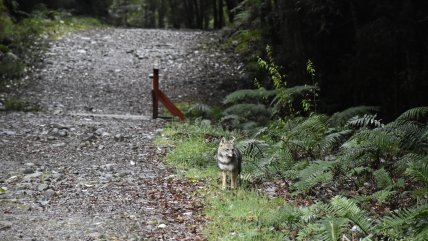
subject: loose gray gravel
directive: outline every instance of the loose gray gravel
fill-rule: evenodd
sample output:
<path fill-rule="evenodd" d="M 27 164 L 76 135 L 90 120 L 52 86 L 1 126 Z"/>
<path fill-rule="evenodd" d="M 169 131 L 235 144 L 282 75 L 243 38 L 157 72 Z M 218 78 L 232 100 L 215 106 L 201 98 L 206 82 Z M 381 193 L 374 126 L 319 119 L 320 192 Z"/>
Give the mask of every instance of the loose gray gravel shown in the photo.
<path fill-rule="evenodd" d="M 161 162 L 166 150 L 156 145 L 153 141 L 165 125 L 165 120 L 153 120 L 146 116 L 151 116 L 150 74 L 155 61 L 160 62 L 161 88 L 173 101 L 216 102 L 229 90 L 233 90 L 244 76 L 243 69 L 237 57 L 227 53 L 220 46 L 219 32 L 211 32 L 123 29 L 105 28 L 68 34 L 61 39 L 52 43 L 32 77 L 34 81 L 23 92 L 24 98 L 40 105 L 42 111 L 34 113 L 0 111 L 0 240 L 8 241 L 17 240 L 192 240 L 205 239 L 200 230 L 205 220 L 200 211 L 202 206 L 194 193 L 202 184 L 190 184 L 178 177 Z"/>

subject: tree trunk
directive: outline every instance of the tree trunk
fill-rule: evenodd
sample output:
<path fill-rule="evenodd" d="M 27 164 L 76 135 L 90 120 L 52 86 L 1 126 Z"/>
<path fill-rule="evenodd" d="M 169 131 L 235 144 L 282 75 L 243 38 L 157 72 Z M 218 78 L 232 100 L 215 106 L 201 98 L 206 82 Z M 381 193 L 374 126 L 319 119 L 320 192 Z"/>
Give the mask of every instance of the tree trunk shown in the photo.
<path fill-rule="evenodd" d="M 218 17 L 217 12 L 217 0 L 212 0 L 212 10 L 214 26 L 213 27 L 214 29 L 218 29 L 219 27 Z"/>
<path fill-rule="evenodd" d="M 218 28 L 222 28 L 224 25 L 224 18 L 223 9 L 224 11 L 223 6 L 224 8 L 223 0 L 219 0 L 218 3 L 218 26 L 219 24 Z"/>
<path fill-rule="evenodd" d="M 158 24 L 157 24 L 159 28 L 164 28 L 165 26 L 164 17 L 165 19 L 166 4 L 166 0 L 159 0 L 158 15 Z"/>
<path fill-rule="evenodd" d="M 226 0 L 226 4 L 228 11 L 228 18 L 230 23 L 232 23 L 234 19 L 235 13 L 234 14 L 233 10 L 236 6 L 236 4 L 235 0 Z"/>

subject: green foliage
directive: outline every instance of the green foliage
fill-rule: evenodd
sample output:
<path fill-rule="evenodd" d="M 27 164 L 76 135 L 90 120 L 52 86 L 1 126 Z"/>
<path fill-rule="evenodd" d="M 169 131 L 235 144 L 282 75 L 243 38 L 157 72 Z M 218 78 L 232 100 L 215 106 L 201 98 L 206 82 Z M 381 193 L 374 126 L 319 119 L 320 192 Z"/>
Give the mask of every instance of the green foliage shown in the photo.
<path fill-rule="evenodd" d="M 423 150 L 427 123 L 423 116 L 414 110 L 392 122 L 380 125 L 375 120 L 375 115 L 358 116 L 367 111 L 372 111 L 372 107 L 358 107 L 330 117 L 318 114 L 313 114 L 307 117 L 291 117 L 272 121 L 268 127 L 255 128 L 251 133 L 235 128 L 233 133 L 225 132 L 217 126 L 201 121 L 194 124 L 177 125 L 173 134 L 177 149 L 168 156 L 169 163 L 184 163 L 184 168 L 195 167 L 202 168 L 202 173 L 209 173 L 208 180 L 214 184 L 204 195 L 208 204 L 207 215 L 212 221 L 207 227 L 211 239 L 276 240 L 292 239 L 301 240 L 340 240 L 344 237 L 362 240 L 424 240 L 428 231 L 426 217 L 427 213 L 428 167 L 426 163 L 427 154 Z M 218 142 L 210 140 L 232 135 L 238 138 L 237 146 L 243 155 L 243 171 L 240 176 L 241 187 L 237 193 L 224 193 L 219 191 L 213 156 Z M 263 184 L 281 180 L 287 183 L 287 204 L 257 194 L 253 191 L 263 189 Z M 246 98 L 233 97 L 236 102 L 255 101 L 257 97 L 247 97 L 257 92 L 245 91 L 241 92 Z M 303 198 L 316 202 L 306 207 L 294 204 Z M 235 117 L 246 119 L 247 116 L 237 112 Z"/>
<path fill-rule="evenodd" d="M 28 102 L 23 100 L 20 98 L 14 96 L 7 99 L 6 100 L 4 104 L 5 110 L 10 111 L 38 111 L 39 109 L 40 108 Z"/>
<path fill-rule="evenodd" d="M 295 194 L 299 194 L 303 192 L 307 192 L 313 187 L 318 184 L 328 184 L 333 180 L 333 175 L 331 171 L 336 163 L 329 161 L 315 161 L 306 167 L 302 170 L 298 172 L 297 177 L 297 181 L 293 184 L 292 188 L 296 190 Z"/>
<path fill-rule="evenodd" d="M 267 99 L 271 98 L 276 94 L 276 90 L 267 90 L 264 88 L 260 88 L 258 89 L 243 89 L 235 91 L 226 96 L 223 101 L 223 104 L 232 104 L 242 102 L 244 101 L 249 102 L 263 102 Z"/>
<path fill-rule="evenodd" d="M 388 172 L 383 168 L 382 168 L 373 172 L 373 175 L 376 181 L 377 188 L 380 190 L 386 189 L 386 188 L 390 187 L 393 183 L 391 178 Z"/>
<path fill-rule="evenodd" d="M 421 121 L 425 120 L 426 122 L 426 118 L 428 113 L 428 107 L 424 106 L 422 107 L 418 107 L 410 109 L 401 114 L 396 120 L 398 123 L 406 121 Z"/>
<path fill-rule="evenodd" d="M 262 59 L 263 58 L 258 57 L 257 61 L 260 67 L 268 72 L 269 76 L 271 77 L 273 84 L 274 87 L 277 92 L 278 99 L 278 103 L 285 104 L 289 103 L 288 95 L 287 94 L 285 90 L 287 85 L 286 80 L 286 76 L 280 73 L 280 69 L 278 65 L 277 66 L 273 57 L 272 50 L 272 49 L 268 44 L 266 47 L 266 51 L 268 59 L 267 61 Z"/>
<path fill-rule="evenodd" d="M 3 0 L 1 0 L 0 3 L 0 42 L 2 42 L 5 38 L 9 36 L 11 32 L 13 27 L 13 23 L 10 17 L 7 12 L 7 10 L 4 4 Z"/>
<path fill-rule="evenodd" d="M 382 190 L 376 192 L 371 195 L 371 198 L 377 202 L 377 203 L 382 204 L 388 201 L 389 201 L 390 198 L 394 198 L 392 197 L 395 193 L 396 195 L 396 191 L 391 191 L 382 189 Z"/>
<path fill-rule="evenodd" d="M 214 220 L 215 229 L 220 228 L 228 231 L 214 231 L 216 239 L 262 239 L 267 238 L 277 240 L 339 240 L 347 238 L 358 240 L 402 240 L 408 238 L 412 240 L 424 240 L 428 232 L 426 217 L 428 198 L 428 167 L 426 163 L 428 152 L 428 109 L 424 107 L 413 108 L 405 112 L 392 122 L 384 123 L 377 118 L 377 107 L 361 106 L 347 109 L 329 116 L 311 112 L 309 103 L 316 103 L 316 93 L 318 89 L 316 84 L 287 88 L 284 75 L 280 74 L 280 69 L 270 56 L 267 62 L 259 58 L 259 65 L 267 70 L 274 86 L 274 90 L 267 90 L 263 88 L 239 90 L 227 96 L 224 101 L 225 107 L 220 124 L 234 131 L 233 135 L 239 139 L 237 145 L 243 155 L 243 171 L 240 176 L 241 186 L 240 194 L 248 198 L 253 195 L 253 191 L 271 187 L 280 187 L 271 183 L 282 182 L 284 191 L 283 197 L 291 203 L 277 208 L 274 213 L 270 208 L 263 211 L 269 214 L 268 218 L 262 213 L 246 216 L 247 210 L 239 201 L 227 200 L 229 206 L 225 209 L 223 200 L 219 200 L 214 215 L 220 215 Z M 312 61 L 308 62 L 307 70 L 312 79 L 316 76 Z M 191 141 L 193 137 L 190 124 L 185 132 Z M 210 156 L 215 151 L 215 146 L 204 151 Z M 264 236 L 267 229 L 273 231 L 271 236 Z M 215 125 L 206 125 L 208 129 L 218 129 Z M 197 140 L 201 142 L 206 140 L 206 136 Z M 230 233 L 241 235 L 230 237 Z M 269 200 L 262 196 L 260 200 Z M 219 131 L 214 138 L 219 138 Z M 266 202 L 267 207 L 273 203 Z M 227 132 L 222 135 L 231 136 Z M 185 146 L 183 150 L 192 148 Z M 307 207 L 301 207 L 303 202 Z"/>
<path fill-rule="evenodd" d="M 351 107 L 340 112 L 338 112 L 334 114 L 330 117 L 329 122 L 331 126 L 343 126 L 352 118 L 358 116 L 363 116 L 379 110 L 379 108 L 371 106 L 357 106 L 355 107 Z"/>
<path fill-rule="evenodd" d="M 224 112 L 227 115 L 232 115 L 232 114 L 240 116 L 248 119 L 251 118 L 261 119 L 262 120 L 270 116 L 270 113 L 268 109 L 266 109 L 266 106 L 259 104 L 253 104 L 245 103 L 243 104 L 237 104 L 227 108 Z"/>
<path fill-rule="evenodd" d="M 426 218 L 428 215 L 428 205 L 426 204 L 419 207 L 414 208 L 410 209 L 404 209 L 398 210 L 387 216 L 383 218 L 380 224 L 376 226 L 376 231 L 392 239 L 401 239 L 405 235 L 404 237 L 414 237 L 414 240 L 425 240 L 428 238 L 427 233 L 428 225 L 428 221 Z"/>
<path fill-rule="evenodd" d="M 214 158 L 215 154 L 213 145 L 209 145 L 205 143 L 203 139 L 199 138 L 192 138 L 191 140 L 184 143 L 178 144 L 168 157 L 166 161 L 175 165 L 183 165 L 186 167 L 206 167 L 210 165 L 214 165 Z"/>
<path fill-rule="evenodd" d="M 201 104 L 199 103 L 193 105 L 188 109 L 185 111 L 186 116 L 196 117 L 200 117 L 206 119 L 212 118 L 213 112 L 212 108 L 205 104 Z"/>
<path fill-rule="evenodd" d="M 376 114 L 372 115 L 365 114 L 365 115 L 361 117 L 359 116 L 355 116 L 347 121 L 347 126 L 355 128 L 370 127 L 383 127 L 383 124 L 378 120 L 376 120 L 377 115 Z"/>

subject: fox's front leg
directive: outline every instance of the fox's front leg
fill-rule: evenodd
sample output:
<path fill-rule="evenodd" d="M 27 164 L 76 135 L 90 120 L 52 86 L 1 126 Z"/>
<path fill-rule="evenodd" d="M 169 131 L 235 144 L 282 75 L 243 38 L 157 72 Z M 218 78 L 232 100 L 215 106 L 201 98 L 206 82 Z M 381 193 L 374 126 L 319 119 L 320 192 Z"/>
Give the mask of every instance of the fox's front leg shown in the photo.
<path fill-rule="evenodd" d="M 237 187 L 237 181 L 238 173 L 232 173 L 231 182 L 231 187 L 234 189 L 238 188 Z"/>
<path fill-rule="evenodd" d="M 227 176 L 225 171 L 222 171 L 222 189 L 226 189 L 226 186 Z"/>

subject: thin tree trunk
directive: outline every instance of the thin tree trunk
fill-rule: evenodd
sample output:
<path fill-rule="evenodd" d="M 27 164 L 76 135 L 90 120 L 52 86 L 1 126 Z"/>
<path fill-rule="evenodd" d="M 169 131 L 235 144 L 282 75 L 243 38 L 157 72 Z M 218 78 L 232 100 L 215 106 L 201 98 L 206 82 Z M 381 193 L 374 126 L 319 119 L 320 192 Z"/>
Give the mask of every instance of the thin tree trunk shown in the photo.
<path fill-rule="evenodd" d="M 212 7 L 213 7 L 212 9 L 213 13 L 214 29 L 218 29 L 219 27 L 218 15 L 216 14 L 218 13 L 217 8 L 217 0 L 212 0 Z"/>
<path fill-rule="evenodd" d="M 224 11 L 223 6 L 224 8 L 223 0 L 219 0 L 218 3 L 218 20 L 219 26 L 217 27 L 222 28 L 224 25 L 224 18 L 223 9 Z"/>
<path fill-rule="evenodd" d="M 166 7 L 165 1 L 167 0 L 159 0 L 158 15 L 158 27 L 160 28 L 164 28 L 165 25 L 164 20 L 166 8 L 165 5 Z"/>
<path fill-rule="evenodd" d="M 228 11 L 228 16 L 229 22 L 231 22 L 232 23 L 234 19 L 235 14 L 234 14 L 233 10 L 236 6 L 236 4 L 235 0 L 226 0 L 226 4 Z"/>

